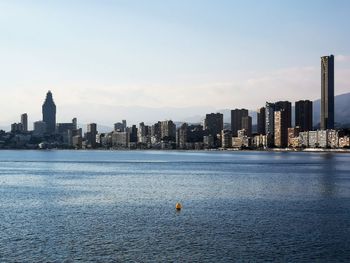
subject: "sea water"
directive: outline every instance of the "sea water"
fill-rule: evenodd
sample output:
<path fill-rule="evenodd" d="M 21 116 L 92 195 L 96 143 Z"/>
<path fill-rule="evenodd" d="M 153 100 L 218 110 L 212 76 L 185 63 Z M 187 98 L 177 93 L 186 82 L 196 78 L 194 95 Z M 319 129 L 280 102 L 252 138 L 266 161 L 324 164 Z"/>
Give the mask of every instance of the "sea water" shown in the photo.
<path fill-rule="evenodd" d="M 314 262 L 350 262 L 350 154 L 331 153 L 273 152 L 234 152 L 140 151 L 0 151 L 0 262 L 127 262 L 220 262 L 235 261 Z M 176 211 L 175 205 L 179 201 L 183 207 L 181 211 Z"/>

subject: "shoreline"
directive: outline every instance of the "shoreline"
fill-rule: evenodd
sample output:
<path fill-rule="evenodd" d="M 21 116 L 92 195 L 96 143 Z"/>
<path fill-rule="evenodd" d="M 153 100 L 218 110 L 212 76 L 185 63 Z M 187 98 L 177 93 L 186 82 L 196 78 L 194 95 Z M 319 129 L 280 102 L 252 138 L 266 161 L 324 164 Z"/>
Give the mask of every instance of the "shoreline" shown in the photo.
<path fill-rule="evenodd" d="M 275 153 L 282 152 L 292 152 L 292 153 L 296 152 L 317 153 L 350 153 L 350 149 L 331 149 L 313 148 L 297 149 L 291 148 L 287 148 L 279 149 L 281 148 L 259 149 L 242 149 L 230 148 L 222 149 L 224 148 L 212 149 L 126 149 L 128 148 L 122 149 L 107 149 L 103 148 L 89 149 L 64 149 L 60 148 L 42 149 L 17 149 L 19 148 L 5 149 L 1 148 L 0 151 L 112 151 L 116 152 L 121 151 L 155 151 L 173 152 L 177 151 L 186 152 L 277 152 Z"/>

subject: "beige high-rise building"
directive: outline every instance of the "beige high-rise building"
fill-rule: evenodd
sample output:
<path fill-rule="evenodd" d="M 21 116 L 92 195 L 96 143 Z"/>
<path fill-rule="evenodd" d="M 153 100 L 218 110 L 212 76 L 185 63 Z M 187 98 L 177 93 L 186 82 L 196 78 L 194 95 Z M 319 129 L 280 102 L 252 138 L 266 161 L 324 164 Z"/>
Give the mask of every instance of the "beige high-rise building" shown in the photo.
<path fill-rule="evenodd" d="M 275 111 L 274 116 L 274 130 L 275 128 L 274 135 L 274 143 L 276 147 L 287 147 L 288 141 L 288 130 L 287 117 L 287 113 L 284 109 L 279 111 Z"/>

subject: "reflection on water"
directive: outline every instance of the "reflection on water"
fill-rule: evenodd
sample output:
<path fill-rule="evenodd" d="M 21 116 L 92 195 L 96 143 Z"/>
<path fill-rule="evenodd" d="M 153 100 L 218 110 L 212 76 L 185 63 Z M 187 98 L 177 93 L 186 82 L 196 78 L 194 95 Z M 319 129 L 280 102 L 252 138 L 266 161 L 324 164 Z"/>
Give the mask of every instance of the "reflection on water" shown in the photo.
<path fill-rule="evenodd" d="M 337 191 L 336 184 L 337 177 L 336 168 L 336 162 L 334 154 L 328 153 L 321 155 L 322 159 L 322 164 L 321 162 L 322 170 L 322 176 L 320 177 L 321 191 L 320 189 L 321 194 L 325 197 L 330 198 L 335 196 Z"/>
<path fill-rule="evenodd" d="M 130 152 L 88 151 L 0 151 L 0 261 L 34 262 L 39 261 L 142 261 L 214 262 L 241 261 L 347 261 L 350 257 L 350 155 L 342 154 L 304 153 L 234 152 L 188 152 L 134 151 Z M 184 205 L 181 211 L 175 211 L 176 201 Z"/>

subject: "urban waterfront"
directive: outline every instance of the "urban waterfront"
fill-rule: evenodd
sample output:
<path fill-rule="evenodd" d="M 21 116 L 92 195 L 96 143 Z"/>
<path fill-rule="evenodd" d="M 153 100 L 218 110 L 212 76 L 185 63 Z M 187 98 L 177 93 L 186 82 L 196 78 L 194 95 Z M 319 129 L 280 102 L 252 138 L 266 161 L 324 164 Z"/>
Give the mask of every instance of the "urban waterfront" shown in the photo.
<path fill-rule="evenodd" d="M 158 261 L 197 262 L 255 261 L 342 262 L 350 261 L 350 155 L 338 153 L 272 152 L 255 152 L 125 151 L 15 151 L 5 150 L 0 152 L 0 262 L 72 261 L 95 262 L 135 261 L 140 262 Z M 175 211 L 175 202 L 181 202 L 184 208 L 179 212 Z"/>

